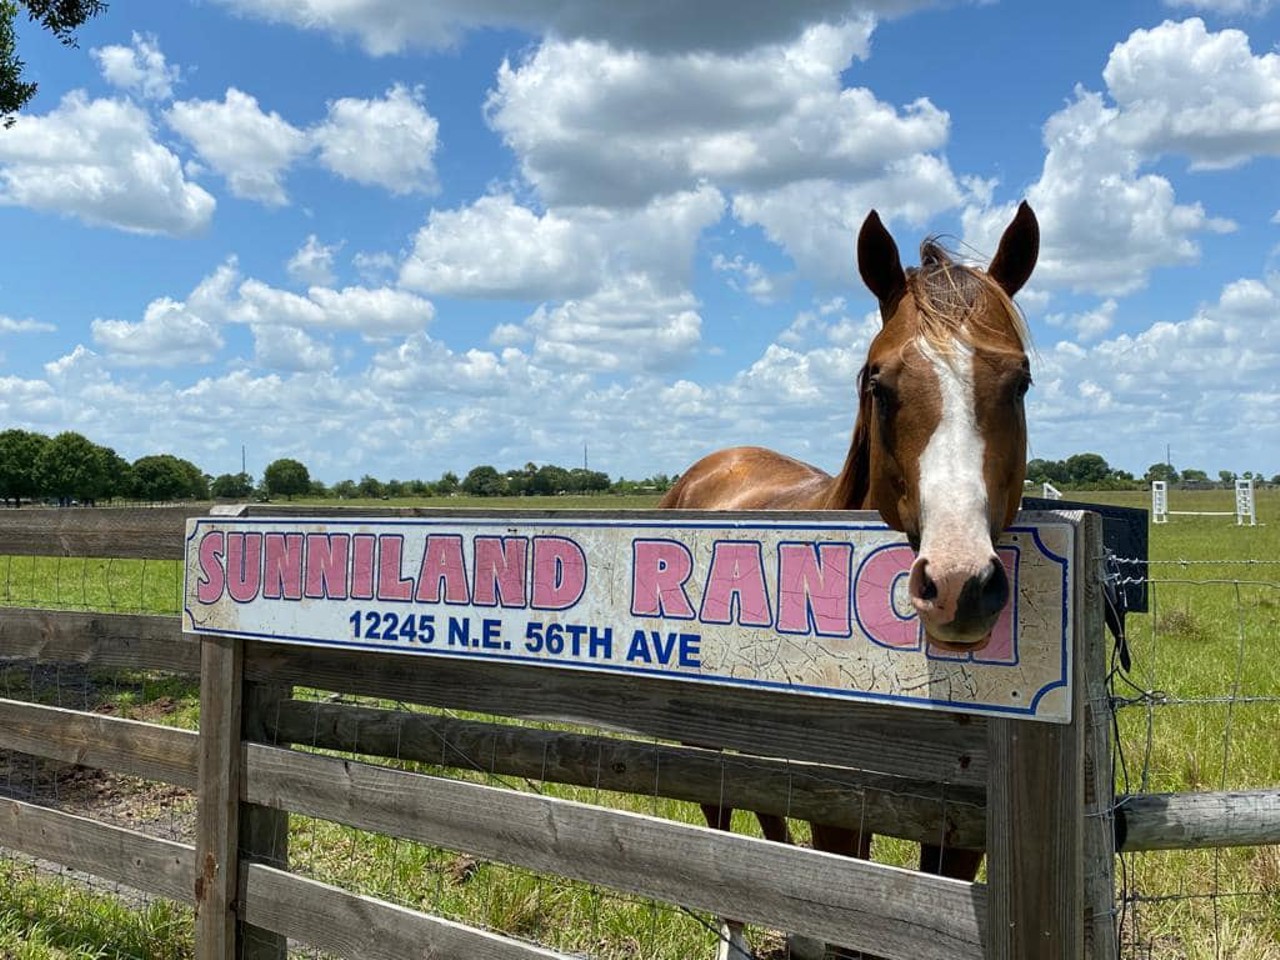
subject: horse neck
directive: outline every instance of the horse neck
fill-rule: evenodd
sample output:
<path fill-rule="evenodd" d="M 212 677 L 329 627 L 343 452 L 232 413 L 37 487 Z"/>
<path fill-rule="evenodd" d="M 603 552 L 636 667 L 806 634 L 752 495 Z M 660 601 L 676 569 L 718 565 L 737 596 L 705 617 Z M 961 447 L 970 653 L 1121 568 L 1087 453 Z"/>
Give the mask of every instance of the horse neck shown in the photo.
<path fill-rule="evenodd" d="M 870 509 L 874 506 L 871 501 L 869 478 L 869 437 L 863 421 L 864 412 L 860 411 L 854 429 L 851 444 L 841 471 L 833 479 L 822 505 L 823 509 Z"/>

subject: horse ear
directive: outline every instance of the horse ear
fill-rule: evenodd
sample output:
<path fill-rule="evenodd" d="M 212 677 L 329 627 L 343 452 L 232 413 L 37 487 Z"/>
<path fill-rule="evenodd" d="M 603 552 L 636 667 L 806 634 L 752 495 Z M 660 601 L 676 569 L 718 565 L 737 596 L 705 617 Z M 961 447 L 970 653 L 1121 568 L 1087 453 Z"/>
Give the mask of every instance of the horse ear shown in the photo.
<path fill-rule="evenodd" d="M 987 271 L 989 276 L 1011 297 L 1021 289 L 1031 275 L 1037 261 L 1039 249 L 1039 228 L 1037 218 L 1025 199 L 1020 204 L 1015 217 L 1003 234 L 996 253 Z"/>
<path fill-rule="evenodd" d="M 872 210 L 866 218 L 860 230 L 857 243 L 857 257 L 859 272 L 865 284 L 882 304 L 892 303 L 905 291 L 906 279 L 895 242 L 881 221 L 876 211 Z"/>

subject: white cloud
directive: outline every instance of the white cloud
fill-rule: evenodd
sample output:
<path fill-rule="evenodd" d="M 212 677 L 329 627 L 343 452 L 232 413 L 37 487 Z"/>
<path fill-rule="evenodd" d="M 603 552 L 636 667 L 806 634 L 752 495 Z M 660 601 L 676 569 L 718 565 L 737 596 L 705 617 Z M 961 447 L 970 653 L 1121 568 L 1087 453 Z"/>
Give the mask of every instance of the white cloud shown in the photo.
<path fill-rule="evenodd" d="M 181 79 L 181 71 L 177 66 L 168 64 L 155 36 L 133 32 L 130 46 L 110 45 L 92 50 L 91 54 L 98 63 L 103 76 L 110 84 L 144 99 L 167 100 L 173 96 L 173 85 Z"/>
<path fill-rule="evenodd" d="M 286 271 L 292 280 L 309 285 L 330 286 L 334 283 L 333 259 L 335 254 L 342 244 L 327 245 L 320 243 L 316 235 L 311 234 L 286 264 Z"/>
<path fill-rule="evenodd" d="M 696 4 L 669 0 L 617 0 L 605 6 L 593 0 L 529 0 L 514 4 L 507 0 L 436 0 L 430 4 L 414 0 L 221 0 L 225 4 L 244 13 L 272 21 L 358 38 L 368 52 L 379 56 L 412 48 L 442 48 L 456 45 L 468 29 L 507 28 L 603 41 L 624 48 L 669 52 L 697 50 L 741 52 L 763 44 L 790 41 L 813 22 L 838 23 L 850 14 L 850 0 L 810 0 L 803 4 L 778 3 L 773 0 L 705 0 Z M 863 0 L 858 9 L 887 16 L 930 4 L 931 0 Z"/>
<path fill-rule="evenodd" d="M 260 108 L 256 98 L 233 87 L 227 89 L 223 101 L 188 100 L 174 102 L 166 113 L 169 124 L 192 144 L 202 160 L 226 179 L 233 195 L 275 206 L 284 205 L 288 200 L 282 179 L 287 168 L 308 149 L 306 134 L 288 123 L 275 112 L 267 113 Z"/>
<path fill-rule="evenodd" d="M 1070 315 L 1062 314 L 1050 314 L 1044 317 L 1045 322 L 1051 326 L 1070 330 L 1075 334 L 1078 341 L 1085 342 L 1096 340 L 1113 327 L 1119 303 L 1113 298 L 1108 298 L 1093 309 Z"/>
<path fill-rule="evenodd" d="M 0 313 L 0 334 L 42 333 L 53 332 L 57 329 L 55 325 L 29 318 L 23 319 L 15 319 Z"/>
<path fill-rule="evenodd" d="M 768 275 L 760 264 L 749 260 L 739 253 L 731 259 L 721 254 L 715 254 L 712 259 L 712 269 L 726 275 L 728 285 L 733 289 L 747 294 L 759 302 L 767 304 L 774 300 L 776 292 L 774 280 Z"/>
<path fill-rule="evenodd" d="M 319 161 L 336 174 L 362 184 L 382 186 L 394 194 L 437 191 L 438 187 L 434 162 L 439 126 L 438 122 L 425 108 L 421 88 L 412 89 L 396 84 L 380 99 L 342 98 L 329 104 L 327 119 L 311 130 L 311 137 L 319 152 Z"/>
<path fill-rule="evenodd" d="M 1212 34 L 1198 17 L 1178 23 L 1167 21 L 1149 30 L 1138 29 L 1114 48 L 1102 75 L 1120 112 L 1113 123 L 1116 140 L 1148 154 L 1177 153 L 1190 157 L 1196 168 L 1232 167 L 1259 155 L 1280 155 L 1280 53 L 1253 56 L 1246 33 L 1230 28 Z"/>
<path fill-rule="evenodd" d="M 1047 149 L 1041 178 L 1027 189 L 1027 196 L 1043 227 L 1040 257 L 1033 279 L 1037 286 L 1066 286 L 1077 290 L 1115 296 L 1143 288 L 1152 269 L 1188 264 L 1197 261 L 1200 249 L 1192 238 L 1197 232 L 1231 230 L 1231 223 L 1210 217 L 1199 203 L 1178 204 L 1171 181 L 1160 175 L 1140 172 L 1142 157 L 1114 136 L 1118 110 L 1105 106 L 1100 95 L 1077 88 L 1075 100 L 1048 120 L 1043 133 Z M 966 243 L 990 256 L 1014 211 L 1013 204 L 993 207 L 969 206 L 963 216 Z"/>
<path fill-rule="evenodd" d="M 524 175 L 550 204 L 642 204 L 654 196 L 692 188 L 705 180 L 722 187 L 763 190 L 803 179 L 869 179 L 882 176 L 890 165 L 943 146 L 948 135 L 949 116 L 924 98 L 899 109 L 876 99 L 868 89 L 842 87 L 841 74 L 854 58 L 865 57 L 875 21 L 864 16 L 835 26 L 813 25 L 790 43 L 770 45 L 739 56 L 690 53 L 663 55 L 617 50 L 597 41 L 547 39 L 519 66 L 504 62 L 486 108 L 490 122 L 519 157 Z"/>
<path fill-rule="evenodd" d="M 140 107 L 126 101 L 110 99 L 89 100 L 82 91 L 68 93 L 54 110 L 44 115 L 26 115 L 0 138 L 0 202 L 75 216 L 89 224 L 110 226 L 136 233 L 184 235 L 198 232 L 209 223 L 215 207 L 214 198 L 199 186 L 186 180 L 179 157 L 155 140 L 150 118 Z"/>
<path fill-rule="evenodd" d="M 92 339 L 115 361 L 129 365 L 148 366 L 170 366 L 211 361 L 223 344 L 223 340 L 215 325 L 187 308 L 185 304 L 166 298 L 158 298 L 148 305 L 140 322 L 135 323 L 111 319 L 95 319 L 91 324 Z"/>
<path fill-rule="evenodd" d="M 425 226 L 416 234 L 413 248 L 401 266 L 400 284 L 439 295 L 523 299 L 558 299 L 588 295 L 619 273 L 646 273 L 656 285 L 669 289 L 687 285 L 697 241 L 703 230 L 721 218 L 725 201 L 716 189 L 707 186 L 654 199 L 643 208 L 620 211 L 597 207 L 580 207 L 536 213 L 505 194 L 484 197 L 455 211 L 432 211 Z"/>
<path fill-rule="evenodd" d="M 1278 0 L 1164 0 L 1165 6 L 1176 7 L 1189 7 L 1193 9 L 1207 11 L 1224 16 L 1263 16 L 1276 6 Z"/>
<path fill-rule="evenodd" d="M 302 330 L 292 326 L 253 324 L 251 328 L 254 339 L 254 364 L 265 369 L 291 372 L 310 371 L 329 371 L 335 367 L 333 351 L 330 346 L 319 342 Z"/>

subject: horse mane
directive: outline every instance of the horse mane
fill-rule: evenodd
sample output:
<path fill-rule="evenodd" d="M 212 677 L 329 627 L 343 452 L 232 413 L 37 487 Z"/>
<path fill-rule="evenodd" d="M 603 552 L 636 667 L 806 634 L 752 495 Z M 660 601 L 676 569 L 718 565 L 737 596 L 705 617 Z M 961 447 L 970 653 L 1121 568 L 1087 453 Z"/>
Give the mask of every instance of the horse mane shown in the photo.
<path fill-rule="evenodd" d="M 957 261 L 956 257 L 934 237 L 922 241 L 920 252 L 920 266 L 906 270 L 908 289 L 915 299 L 920 335 L 941 355 L 949 355 L 955 339 L 971 345 L 983 331 L 995 333 L 1006 328 L 1013 331 L 1024 351 L 1030 350 L 1030 331 L 1024 316 L 1010 297 L 987 273 Z M 980 308 L 993 304 L 994 310 Z"/>

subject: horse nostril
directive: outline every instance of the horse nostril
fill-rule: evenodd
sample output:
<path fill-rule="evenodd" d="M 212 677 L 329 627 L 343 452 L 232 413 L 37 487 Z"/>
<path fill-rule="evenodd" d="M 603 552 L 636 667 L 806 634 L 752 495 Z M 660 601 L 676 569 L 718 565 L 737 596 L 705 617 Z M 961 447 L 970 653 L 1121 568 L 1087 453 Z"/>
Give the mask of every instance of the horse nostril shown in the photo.
<path fill-rule="evenodd" d="M 938 595 L 938 591 L 937 586 L 927 573 L 927 564 L 921 567 L 921 575 L 919 596 L 922 601 L 932 601 L 936 599 Z"/>
<path fill-rule="evenodd" d="M 980 596 L 980 606 L 984 616 L 991 616 L 999 613 L 1009 600 L 1009 584 L 1005 568 L 999 560 L 993 560 L 984 573 Z"/>

